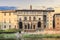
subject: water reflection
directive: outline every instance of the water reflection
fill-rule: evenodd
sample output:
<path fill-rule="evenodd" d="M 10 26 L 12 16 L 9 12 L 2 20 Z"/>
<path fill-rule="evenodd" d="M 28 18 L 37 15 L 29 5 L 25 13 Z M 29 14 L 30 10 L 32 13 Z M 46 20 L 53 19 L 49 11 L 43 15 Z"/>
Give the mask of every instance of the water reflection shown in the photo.
<path fill-rule="evenodd" d="M 20 39 L 0 39 L 1 40 L 60 40 L 60 38 L 22 38 Z"/>
<path fill-rule="evenodd" d="M 26 38 L 23 40 L 60 40 L 60 38 Z"/>

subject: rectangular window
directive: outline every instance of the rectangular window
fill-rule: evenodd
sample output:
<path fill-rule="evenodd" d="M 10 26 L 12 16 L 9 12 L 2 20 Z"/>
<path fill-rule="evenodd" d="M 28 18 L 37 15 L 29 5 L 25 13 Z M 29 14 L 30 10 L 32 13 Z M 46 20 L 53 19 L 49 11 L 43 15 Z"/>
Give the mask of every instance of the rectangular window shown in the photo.
<path fill-rule="evenodd" d="M 34 16 L 33 18 L 34 22 L 36 19 Z"/>
<path fill-rule="evenodd" d="M 59 25 L 59 22 L 56 24 Z"/>
<path fill-rule="evenodd" d="M 4 28 L 6 28 L 6 25 L 4 25 Z"/>
<path fill-rule="evenodd" d="M 6 16 L 6 13 L 4 13 L 4 16 Z"/>
<path fill-rule="evenodd" d="M 30 24 L 28 24 L 28 29 L 30 29 Z"/>
<path fill-rule="evenodd" d="M 46 19 L 46 15 L 43 15 L 44 27 L 45 29 L 46 27 L 46 23 L 47 25 Z"/>
<path fill-rule="evenodd" d="M 33 29 L 35 29 L 35 25 L 33 25 Z"/>
<path fill-rule="evenodd" d="M 9 16 L 11 16 L 11 13 L 9 13 Z"/>
<path fill-rule="evenodd" d="M 27 25 L 25 25 L 25 29 L 27 29 Z"/>
<path fill-rule="evenodd" d="M 9 25 L 9 29 L 11 29 L 11 25 Z"/>
<path fill-rule="evenodd" d="M 27 17 L 24 17 L 24 20 L 27 20 Z"/>
<path fill-rule="evenodd" d="M 16 30 L 16 26 L 15 24 L 15 28 Z"/>

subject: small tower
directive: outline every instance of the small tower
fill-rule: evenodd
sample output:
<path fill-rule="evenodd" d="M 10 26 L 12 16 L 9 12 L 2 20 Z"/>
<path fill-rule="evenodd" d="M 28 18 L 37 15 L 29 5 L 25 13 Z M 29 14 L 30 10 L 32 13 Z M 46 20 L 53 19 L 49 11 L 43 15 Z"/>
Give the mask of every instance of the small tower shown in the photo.
<path fill-rule="evenodd" d="M 32 5 L 30 5 L 30 10 L 32 10 Z"/>

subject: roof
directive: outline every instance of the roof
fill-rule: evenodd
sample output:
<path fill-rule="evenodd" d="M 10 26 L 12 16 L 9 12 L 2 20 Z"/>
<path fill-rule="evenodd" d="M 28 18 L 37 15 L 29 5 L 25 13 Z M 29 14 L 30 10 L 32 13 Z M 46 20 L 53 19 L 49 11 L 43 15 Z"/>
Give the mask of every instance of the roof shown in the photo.
<path fill-rule="evenodd" d="M 0 12 L 5 13 L 17 12 L 15 11 L 17 10 L 0 10 Z"/>
<path fill-rule="evenodd" d="M 15 10 L 18 11 L 36 11 L 47 12 L 54 12 L 54 10 Z"/>
<path fill-rule="evenodd" d="M 34 11 L 38 12 L 36 11 L 41 12 L 54 12 L 54 10 L 0 10 L 0 12 L 4 12 L 2 13 L 7 12 L 14 12 L 25 11 Z"/>

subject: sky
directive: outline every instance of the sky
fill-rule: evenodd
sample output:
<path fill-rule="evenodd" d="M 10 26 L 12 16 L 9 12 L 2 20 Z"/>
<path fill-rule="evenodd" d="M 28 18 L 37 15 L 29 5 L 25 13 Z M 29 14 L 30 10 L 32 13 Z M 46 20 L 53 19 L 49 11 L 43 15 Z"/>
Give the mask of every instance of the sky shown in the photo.
<path fill-rule="evenodd" d="M 22 9 L 28 9 L 30 5 L 34 6 L 32 7 L 36 9 L 36 8 L 47 7 L 52 7 L 59 8 L 60 6 L 60 0 L 0 0 L 0 6 L 13 6 L 18 7 Z"/>

